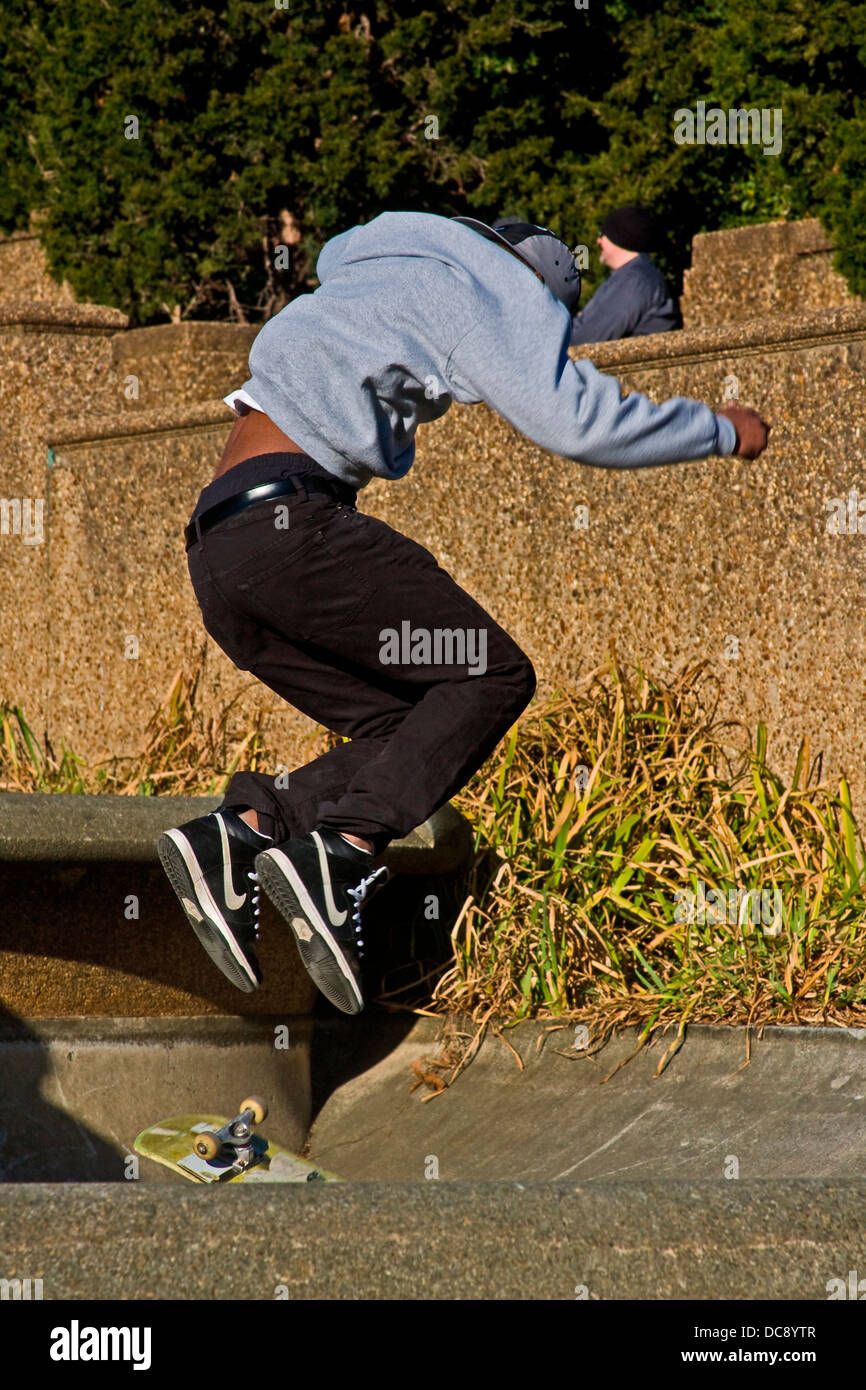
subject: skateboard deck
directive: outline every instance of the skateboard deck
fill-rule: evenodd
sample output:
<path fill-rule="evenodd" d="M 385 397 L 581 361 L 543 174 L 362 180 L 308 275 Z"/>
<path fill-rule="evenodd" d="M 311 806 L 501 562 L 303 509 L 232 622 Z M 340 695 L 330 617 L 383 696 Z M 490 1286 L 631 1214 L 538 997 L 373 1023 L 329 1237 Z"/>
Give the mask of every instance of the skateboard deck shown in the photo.
<path fill-rule="evenodd" d="M 306 1183 L 318 1181 L 339 1182 L 340 1178 L 252 1131 L 254 1124 L 259 1123 L 256 1112 L 247 1108 L 243 1101 L 240 1114 L 231 1121 L 222 1116 L 192 1113 L 167 1118 L 143 1130 L 133 1142 L 136 1152 L 169 1168 L 190 1180 L 203 1183 L 259 1182 Z M 266 1107 L 262 1106 L 262 1119 L 267 1113 Z M 197 1145 L 206 1152 L 196 1152 Z"/>

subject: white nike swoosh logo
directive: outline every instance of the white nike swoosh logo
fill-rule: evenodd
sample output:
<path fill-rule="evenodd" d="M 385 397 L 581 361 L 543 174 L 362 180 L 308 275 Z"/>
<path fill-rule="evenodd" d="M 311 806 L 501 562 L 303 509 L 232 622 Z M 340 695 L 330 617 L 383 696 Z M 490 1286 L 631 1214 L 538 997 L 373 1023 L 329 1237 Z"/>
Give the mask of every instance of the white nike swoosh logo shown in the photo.
<path fill-rule="evenodd" d="M 239 897 L 234 891 L 231 874 L 231 862 L 227 834 L 222 817 L 217 812 L 216 819 L 219 827 L 223 857 L 223 889 L 227 905 L 233 911 L 239 910 L 245 903 L 247 896 L 246 892 Z"/>
<path fill-rule="evenodd" d="M 327 852 L 318 832 L 312 831 L 312 837 L 317 845 L 325 897 L 325 901 L 331 924 L 335 926 L 341 926 L 345 921 L 348 914 L 347 910 L 339 912 L 334 901 L 330 876 L 327 859 Z"/>

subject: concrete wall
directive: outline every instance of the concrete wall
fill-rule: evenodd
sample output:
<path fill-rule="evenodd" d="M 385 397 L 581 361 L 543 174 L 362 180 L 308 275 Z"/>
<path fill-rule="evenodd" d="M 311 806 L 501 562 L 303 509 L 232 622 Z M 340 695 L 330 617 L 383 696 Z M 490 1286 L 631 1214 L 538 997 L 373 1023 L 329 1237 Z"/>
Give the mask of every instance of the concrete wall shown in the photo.
<path fill-rule="evenodd" d="M 460 408 L 420 432 L 417 464 L 405 481 L 368 487 L 361 505 L 423 543 L 515 636 L 536 663 L 543 687 L 573 683 L 604 659 L 610 642 L 657 674 L 669 675 L 684 662 L 708 659 L 721 685 L 720 715 L 769 723 L 771 761 L 789 764 L 802 733 L 825 751 L 827 771 L 848 770 L 861 806 L 866 800 L 863 607 L 864 537 L 827 534 L 827 500 L 866 488 L 861 460 L 866 307 L 856 304 L 602 345 L 587 351 L 601 369 L 658 400 L 677 393 L 699 397 L 718 407 L 734 389 L 743 403 L 759 405 L 774 424 L 771 449 L 757 464 L 717 460 L 626 473 L 581 467 L 544 454 L 484 407 Z M 24 547 L 21 537 L 3 537 L 2 666 L 0 695 L 20 699 L 36 721 L 86 754 L 135 751 L 145 722 L 181 660 L 191 662 L 204 639 L 187 579 L 180 532 L 200 488 L 209 478 L 232 420 L 217 396 L 244 378 L 251 330 L 227 325 L 181 325 L 125 333 L 104 310 L 37 310 L 31 305 L 0 313 L 0 377 L 17 408 L 4 413 L 3 496 L 19 487 L 50 494 L 44 546 Z M 213 712 L 249 683 L 207 642 L 205 689 Z M 286 710 L 271 725 L 288 761 L 305 758 L 310 722 Z M 267 691 L 249 689 L 239 711 L 278 704 Z M 125 636 L 139 637 L 139 660 L 124 658 Z M 717 235 L 751 244 L 757 229 Z M 578 505 L 588 507 L 588 528 L 574 528 Z M 130 375 L 140 382 L 138 398 L 125 398 Z"/>
<path fill-rule="evenodd" d="M 274 714 L 270 735 L 287 740 L 299 758 L 316 726 L 232 666 L 204 632 L 187 573 L 182 532 L 201 488 L 211 477 L 226 438 L 226 407 L 219 402 L 155 412 L 131 412 L 112 420 L 80 425 L 75 430 L 61 424 L 53 440 L 50 583 L 47 603 L 52 654 L 44 705 L 53 725 L 66 731 L 70 745 L 94 755 L 104 749 L 130 754 L 140 747 L 144 724 L 181 664 L 189 671 L 204 652 L 201 711 L 209 719 L 240 695 L 236 718 L 243 723 L 261 703 Z M 128 637 L 137 639 L 139 657 L 126 657 Z"/>
<path fill-rule="evenodd" d="M 240 385 L 248 377 L 247 361 L 251 345 L 258 331 L 256 327 L 221 323 L 193 322 L 130 330 L 113 338 L 111 346 L 112 367 L 121 385 L 120 402 L 123 409 L 161 409 L 222 397 L 231 387 Z M 232 416 L 224 408 L 221 418 L 225 434 L 232 423 Z"/>
<path fill-rule="evenodd" d="M 6 1010 L 20 1018 L 71 1017 L 152 1017 L 305 1015 L 311 1011 L 317 990 L 300 964 L 291 934 L 271 903 L 262 905 L 259 957 L 264 974 L 263 987 L 249 994 L 240 992 L 218 971 L 199 945 L 160 866 L 136 863 L 75 863 L 75 844 L 70 845 L 68 863 L 0 864 L 0 1022 Z M 138 917 L 130 919 L 124 915 L 133 896 Z"/>
<path fill-rule="evenodd" d="M 38 234 L 34 229 L 0 237 L 0 296 L 4 299 L 18 299 L 33 301 L 51 301 L 70 305 L 76 302 L 74 293 L 67 282 L 59 283 L 48 274 Z"/>
<path fill-rule="evenodd" d="M 843 277 L 833 269 L 833 245 L 817 218 L 791 223 L 780 222 L 699 234 L 693 238 L 691 268 L 685 272 L 681 306 L 685 330 L 778 314 L 787 314 L 849 305 L 859 302 L 849 291 Z"/>
<path fill-rule="evenodd" d="M 849 771 L 861 809 L 866 808 L 863 604 L 866 536 L 827 534 L 827 498 L 844 498 L 853 486 L 866 498 L 862 448 L 866 417 L 862 394 L 866 308 L 856 307 L 604 345 L 586 351 L 603 370 L 657 400 L 683 393 L 721 406 L 726 382 L 735 377 L 742 403 L 760 405 L 774 425 L 771 448 L 758 463 L 718 459 L 628 473 L 585 468 L 547 456 L 483 408 L 455 410 L 423 434 L 418 466 L 404 483 L 376 492 L 365 504 L 423 541 L 529 652 L 546 686 L 570 683 L 603 660 L 609 645 L 663 677 L 684 663 L 708 658 L 721 686 L 720 716 L 770 724 L 772 760 L 791 766 L 800 735 L 808 733 L 830 772 Z M 575 507 L 589 508 L 588 529 L 575 530 Z"/>
<path fill-rule="evenodd" d="M 51 473 L 46 435 L 50 423 L 67 410 L 107 413 L 117 408 L 110 367 L 110 339 L 128 320 L 115 310 L 58 301 L 21 299 L 0 301 L 0 497 L 22 508 L 22 531 L 13 533 L 14 520 L 7 521 L 8 534 L 0 534 L 0 648 L 3 652 L 0 696 L 21 701 L 37 720 L 48 723 L 45 701 L 53 666 L 49 632 L 50 608 L 47 598 L 50 569 L 49 515 L 51 504 Z M 43 539 L 29 544 L 23 529 L 24 504 L 29 505 L 34 537 L 40 534 L 35 524 L 41 516 Z"/>
<path fill-rule="evenodd" d="M 139 740 L 115 742 L 116 727 L 105 707 L 131 695 L 126 727 L 142 726 L 171 675 L 163 663 L 154 675 L 146 639 L 142 666 L 123 661 L 124 643 L 115 636 L 147 631 L 147 621 L 133 619 L 157 595 L 154 617 L 166 616 L 161 596 L 166 587 L 187 588 L 179 529 L 154 482 L 148 451 L 156 451 L 185 520 L 203 482 L 209 479 L 232 421 L 224 405 L 212 406 L 191 472 L 185 456 L 183 420 L 201 420 L 190 402 L 210 398 L 244 378 L 253 329 L 219 324 L 184 324 L 124 332 L 126 316 L 113 309 L 35 298 L 0 299 L 0 498 L 31 507 L 32 522 L 41 516 L 42 542 L 29 543 L 23 532 L 0 534 L 0 646 L 5 656 L 0 673 L 0 698 L 19 702 L 36 729 L 47 729 L 89 754 L 130 750 Z M 60 420 L 73 421 L 98 452 L 102 437 L 128 439 L 129 421 L 145 452 L 120 455 L 108 442 L 86 471 L 76 471 L 51 447 L 58 434 L 76 440 L 75 424 L 57 431 Z M 172 405 L 168 434 L 143 417 L 148 406 L 164 407 Z M 86 629 L 75 623 L 79 608 L 89 614 Z M 166 568 L 165 553 L 179 557 L 181 565 Z M 181 642 L 175 666 L 192 651 Z M 136 576 L 136 594 L 130 593 L 129 564 Z M 104 547 L 116 545 L 111 562 Z"/>

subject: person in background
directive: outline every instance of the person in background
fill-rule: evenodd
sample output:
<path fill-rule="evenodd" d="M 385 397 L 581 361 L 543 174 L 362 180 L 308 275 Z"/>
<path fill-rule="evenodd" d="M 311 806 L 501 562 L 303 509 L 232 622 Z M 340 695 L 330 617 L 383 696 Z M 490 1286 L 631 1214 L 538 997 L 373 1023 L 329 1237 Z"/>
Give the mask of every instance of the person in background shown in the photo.
<path fill-rule="evenodd" d="M 598 239 L 601 262 L 613 272 L 591 298 L 582 312 L 574 317 L 571 345 L 599 342 L 665 332 L 682 327 L 679 310 L 661 273 L 647 253 L 653 247 L 657 232 L 656 220 L 651 212 L 637 205 L 627 205 L 610 212 L 603 222 Z"/>

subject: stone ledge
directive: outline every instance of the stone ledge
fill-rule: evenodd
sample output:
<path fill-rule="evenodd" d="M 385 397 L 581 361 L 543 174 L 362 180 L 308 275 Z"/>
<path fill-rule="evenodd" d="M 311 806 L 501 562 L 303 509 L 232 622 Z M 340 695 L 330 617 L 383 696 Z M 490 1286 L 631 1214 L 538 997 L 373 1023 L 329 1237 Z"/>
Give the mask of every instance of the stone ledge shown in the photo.
<path fill-rule="evenodd" d="M 103 332 L 125 328 L 129 321 L 128 316 L 118 309 L 100 305 L 78 304 L 64 301 L 21 299 L 0 300 L 0 327 L 19 327 L 32 331 Z"/>
<path fill-rule="evenodd" d="M 197 1015 L 164 1017 L 154 1016 L 69 1016 L 25 1018 L 0 1013 L 0 1043 L 50 1046 L 66 1044 L 109 1044 L 147 1046 L 170 1046 L 180 1041 L 186 1044 L 218 1049 L 265 1041 L 273 1048 L 274 1027 L 291 1022 L 292 1034 L 298 1042 L 308 1042 L 312 1034 L 313 1023 L 309 1014 L 246 1017 L 226 1014 L 205 1016 Z"/>
<path fill-rule="evenodd" d="M 845 278 L 833 266 L 833 243 L 817 218 L 793 222 L 778 221 L 697 234 L 692 241 L 692 266 L 685 271 L 681 305 L 685 329 L 752 319 L 759 315 L 791 315 L 864 302 L 850 291 Z"/>
<path fill-rule="evenodd" d="M 792 221 L 780 220 L 694 234 L 692 245 L 692 269 L 708 263 L 715 266 L 721 258 L 741 260 L 752 259 L 756 266 L 772 255 L 795 256 L 816 254 L 833 250 L 833 241 L 817 217 Z"/>
<path fill-rule="evenodd" d="M 0 792 L 0 862 L 36 863 L 41 862 L 74 864 L 92 862 L 157 863 L 156 840 L 163 831 L 210 812 L 221 803 L 221 797 L 170 797 Z M 473 830 L 466 820 L 449 802 L 403 839 L 392 842 L 384 858 L 394 873 L 417 874 L 458 872 L 470 863 L 474 844 Z"/>
<path fill-rule="evenodd" d="M 866 305 L 852 305 L 802 314 L 782 315 L 739 321 L 720 327 L 705 327 L 570 348 L 572 360 L 590 360 L 603 372 L 626 368 L 632 371 L 686 366 L 729 356 L 759 356 L 849 342 L 866 340 Z M 130 439 L 211 427 L 229 428 L 233 416 L 221 398 L 162 408 L 120 412 L 111 416 L 66 416 L 53 422 L 45 434 L 46 442 L 55 449 L 108 440 Z M 218 329 L 221 325 L 201 325 Z"/>
<path fill-rule="evenodd" d="M 90 862 L 157 862 L 156 840 L 163 831 L 210 812 L 220 804 L 221 797 L 170 797 L 0 792 L 0 861 L 85 863 Z"/>
<path fill-rule="evenodd" d="M 582 345 L 569 349 L 573 360 L 591 359 L 599 369 L 607 371 L 621 366 L 633 369 L 663 368 L 668 365 L 680 366 L 730 355 L 766 355 L 770 353 L 817 347 L 847 340 L 866 339 L 866 305 L 853 305 L 802 313 L 739 320 L 719 327 L 705 327 L 595 344 Z"/>
<path fill-rule="evenodd" d="M 55 448 L 65 448 L 107 440 L 135 439 L 145 436 L 173 435 L 182 430 L 198 430 L 212 426 L 228 430 L 235 417 L 221 398 L 208 401 L 180 404 L 167 408 L 120 411 L 110 416 L 73 416 L 61 417 L 46 426 L 44 437 L 47 444 Z"/>
<path fill-rule="evenodd" d="M 291 1299 L 495 1299 L 575 1301 L 575 1285 L 585 1286 L 589 1300 L 827 1299 L 827 1282 L 862 1264 L 866 1181 L 623 1181 L 592 1185 L 431 1182 L 235 1186 L 210 1199 L 179 1178 L 176 1185 L 44 1183 L 0 1186 L 5 1276 L 42 1277 L 45 1300 L 110 1299 L 273 1299 L 277 1285 L 286 1285 Z M 225 1259 L 236 1242 L 243 1259 Z"/>
<path fill-rule="evenodd" d="M 392 841 L 385 853 L 384 860 L 392 872 L 413 875 L 458 873 L 469 867 L 472 859 L 474 847 L 474 830 L 464 816 L 449 801 L 420 826 L 401 839 Z"/>

